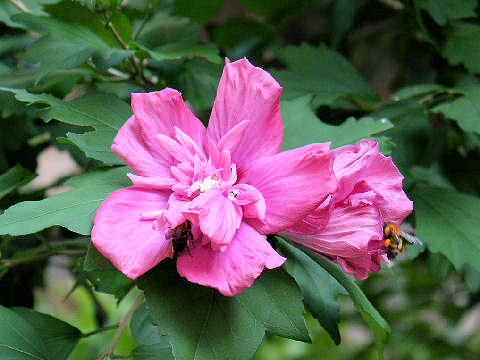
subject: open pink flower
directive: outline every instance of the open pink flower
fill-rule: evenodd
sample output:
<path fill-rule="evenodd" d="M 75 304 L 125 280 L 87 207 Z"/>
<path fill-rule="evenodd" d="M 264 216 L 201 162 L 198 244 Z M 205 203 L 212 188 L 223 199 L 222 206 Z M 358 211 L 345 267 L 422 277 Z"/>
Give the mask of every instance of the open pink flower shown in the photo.
<path fill-rule="evenodd" d="M 366 139 L 358 142 L 355 146 L 349 145 L 332 150 L 335 154 L 334 169 L 338 182 L 337 190 L 321 204 L 315 211 L 300 222 L 286 231 L 282 235 L 341 265 L 343 270 L 359 279 L 367 279 L 369 271 L 378 272 L 381 268 L 380 261 L 389 262 L 384 248 L 383 235 L 383 224 L 387 222 L 401 223 L 412 211 L 412 203 L 402 189 L 402 176 L 390 158 L 379 153 L 376 139 Z"/>
<path fill-rule="evenodd" d="M 114 192 L 103 202 L 95 215 L 92 236 L 93 244 L 122 272 L 134 280 L 166 258 L 173 256 L 171 232 L 189 221 L 193 240 L 188 249 L 177 254 L 177 269 L 179 274 L 196 283 L 216 288 L 225 295 L 234 295 L 251 285 L 265 267 L 274 268 L 282 265 L 285 260 L 270 245 L 263 235 L 280 231 L 292 226 L 314 210 L 336 188 L 336 179 L 333 173 L 333 155 L 329 150 L 329 144 L 313 144 L 289 151 L 279 153 L 282 140 L 282 129 L 279 100 L 282 89 L 268 73 L 244 59 L 231 63 L 227 60 L 219 85 L 207 130 L 185 105 L 179 92 L 168 88 L 158 92 L 132 94 L 133 114 L 115 137 L 112 149 L 136 173 L 129 176 L 134 185 Z"/>

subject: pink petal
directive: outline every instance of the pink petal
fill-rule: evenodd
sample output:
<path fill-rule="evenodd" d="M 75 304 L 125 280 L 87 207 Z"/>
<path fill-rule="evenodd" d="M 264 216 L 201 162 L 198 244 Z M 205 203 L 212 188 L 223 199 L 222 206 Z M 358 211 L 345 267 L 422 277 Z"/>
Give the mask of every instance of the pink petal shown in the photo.
<path fill-rule="evenodd" d="M 352 274 L 358 279 L 366 279 L 370 271 L 376 272 L 380 271 L 380 260 L 386 260 L 385 251 L 383 247 L 383 220 L 377 209 L 373 206 L 365 206 L 353 207 L 346 205 L 338 205 L 333 209 L 327 226 L 319 230 L 315 235 L 301 234 L 282 231 L 281 235 L 310 249 L 332 261 L 338 263 L 346 273 Z"/>
<path fill-rule="evenodd" d="M 242 219 L 242 211 L 240 206 L 236 205 L 219 189 L 213 189 L 201 194 L 194 199 L 189 207 L 183 211 L 183 215 L 192 222 L 200 226 L 201 232 L 210 239 L 212 249 L 216 250 L 225 248 L 230 243 L 241 223 Z"/>
<path fill-rule="evenodd" d="M 294 225 L 316 209 L 336 187 L 336 179 L 334 175 L 332 165 L 334 158 L 333 153 L 329 151 L 329 143 L 308 145 L 301 148 L 279 153 L 273 156 L 261 158 L 249 169 L 245 173 L 239 182 L 249 184 L 255 187 L 264 197 L 266 204 L 265 224 L 255 220 L 248 220 L 249 224 L 253 226 L 261 233 L 266 234 L 281 231 Z"/>
<path fill-rule="evenodd" d="M 252 162 L 261 157 L 275 154 L 280 150 L 283 134 L 279 102 L 282 89 L 276 81 L 265 71 L 252 65 L 246 58 L 231 63 L 227 61 L 219 84 L 207 132 L 208 136 L 218 145 L 223 136 L 236 126 L 246 120 L 250 121 L 235 151 L 232 152 L 232 160 L 241 169 L 248 167 L 248 163 Z"/>
<path fill-rule="evenodd" d="M 144 176 L 158 176 L 166 178 L 171 177 L 170 170 L 170 166 L 173 161 L 169 156 L 163 156 L 159 157 L 155 150 L 147 143 L 142 130 L 141 124 L 135 116 L 131 116 L 119 131 L 115 137 L 111 150 L 121 158 L 136 174 Z M 154 146 L 160 148 L 157 144 Z"/>
<path fill-rule="evenodd" d="M 171 243 L 165 240 L 164 232 L 152 230 L 153 220 L 142 220 L 142 214 L 146 214 L 167 208 L 168 192 L 155 191 L 133 186 L 117 190 L 110 194 L 97 211 L 94 218 L 94 224 L 91 235 L 93 243 L 97 249 L 128 277 L 134 279 L 140 276 L 171 254 Z"/>
<path fill-rule="evenodd" d="M 190 254 L 186 252 L 181 253 L 177 261 L 177 267 L 179 274 L 192 282 L 218 289 L 221 293 L 227 296 L 234 296 L 253 284 L 254 280 L 260 275 L 264 267 L 271 269 L 281 266 L 286 259 L 278 254 L 270 245 L 267 240 L 251 227 L 243 222 L 225 251 L 213 251 L 210 247 L 201 245 L 197 241 L 190 249 Z"/>
<path fill-rule="evenodd" d="M 175 184 L 175 180 L 170 177 L 160 177 L 162 176 L 154 177 L 147 177 L 139 176 L 129 173 L 127 175 L 134 185 L 152 189 L 155 189 L 159 190 L 164 189 L 169 189 Z"/>
<path fill-rule="evenodd" d="M 377 196 L 376 202 L 379 207 L 385 222 L 391 222 L 400 223 L 413 211 L 413 202 L 409 200 L 402 187 L 403 176 L 394 164 L 391 158 L 378 154 L 375 158 L 370 160 L 365 175 L 364 181 L 376 192 Z"/>
<path fill-rule="evenodd" d="M 413 208 L 413 204 L 408 198 L 404 192 L 402 186 L 403 177 L 394 164 L 390 157 L 386 157 L 378 152 L 378 145 L 375 139 L 365 139 L 358 142 L 355 146 L 347 145 L 334 150 L 335 156 L 334 168 L 336 176 L 338 177 L 338 187 L 335 193 L 335 202 L 343 201 L 347 197 L 351 197 L 351 192 L 359 192 L 354 189 L 362 182 L 366 184 L 368 188 L 376 193 L 376 198 L 375 203 L 380 209 L 385 222 L 392 221 L 392 222 L 401 223 L 405 217 L 409 215 Z"/>
<path fill-rule="evenodd" d="M 133 93 L 131 103 L 134 114 L 120 130 L 114 140 L 112 150 L 127 163 L 137 175 L 148 176 L 168 176 L 172 160 L 169 154 L 165 152 L 156 139 L 156 135 L 161 134 L 170 137 L 175 137 L 175 125 L 187 134 L 202 148 L 203 140 L 206 130 L 203 125 L 186 106 L 179 92 L 169 88 L 160 91 L 147 93 Z"/>

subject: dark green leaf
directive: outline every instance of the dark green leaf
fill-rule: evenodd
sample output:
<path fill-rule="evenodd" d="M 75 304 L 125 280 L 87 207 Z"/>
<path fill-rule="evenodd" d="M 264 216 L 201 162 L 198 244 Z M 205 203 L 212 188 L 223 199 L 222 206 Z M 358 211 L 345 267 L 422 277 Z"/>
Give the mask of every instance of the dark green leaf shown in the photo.
<path fill-rule="evenodd" d="M 392 127 L 392 124 L 386 119 L 375 120 L 371 118 L 362 118 L 357 120 L 352 117 L 348 118 L 342 125 L 335 126 L 324 123 L 319 120 L 311 108 L 310 102 L 312 96 L 305 96 L 294 100 L 286 101 L 281 102 L 282 119 L 284 126 L 284 137 L 282 150 L 286 150 L 317 142 L 332 142 L 332 147 L 337 147 L 353 143 L 363 138 L 370 137 L 374 134 L 382 132 Z"/>
<path fill-rule="evenodd" d="M 241 303 L 255 318 L 263 323 L 267 331 L 280 336 L 302 341 L 307 342 L 311 342 L 304 320 L 304 308 L 302 296 L 294 280 L 281 269 L 265 270 L 252 286 L 233 298 L 233 300 Z"/>
<path fill-rule="evenodd" d="M 20 8 L 16 6 L 10 1 L 0 1 L 0 22 L 4 23 L 10 27 L 17 27 L 24 28 L 25 26 L 11 19 L 12 15 L 20 14 L 23 12 Z M 35 15 L 43 15 L 46 13 L 41 10 L 45 4 L 49 4 L 58 2 L 60 0 L 22 0 L 23 4 L 29 12 Z"/>
<path fill-rule="evenodd" d="M 37 330 L 45 343 L 53 359 L 58 360 L 66 360 L 71 352 L 82 336 L 81 331 L 65 322 L 51 316 L 26 308 L 18 308 L 14 308 L 13 310 Z"/>
<path fill-rule="evenodd" d="M 0 199 L 2 198 L 10 192 L 20 186 L 24 185 L 33 179 L 34 175 L 28 170 L 24 168 L 20 165 L 17 165 L 4 173 L 0 175 Z"/>
<path fill-rule="evenodd" d="M 428 148 L 434 149 L 437 146 L 441 145 L 438 137 L 433 136 L 430 128 L 428 110 L 424 105 L 412 101 L 410 102 L 401 102 L 383 107 L 382 109 L 368 115 L 378 120 L 387 119 L 393 123 L 394 127 L 383 134 L 390 137 L 395 144 L 392 154 L 395 164 L 403 171 L 414 165 L 427 166 L 430 162 L 428 158 L 428 153 L 424 150 Z"/>
<path fill-rule="evenodd" d="M 138 286 L 145 291 L 146 300 L 153 320 L 159 327 L 160 333 L 168 336 L 176 360 L 203 359 L 249 359 L 262 341 L 265 329 L 261 320 L 255 318 L 252 312 L 233 297 L 222 296 L 217 290 L 190 283 L 177 275 L 174 264 L 165 259 L 157 268 L 149 272 L 137 281 Z"/>
<path fill-rule="evenodd" d="M 471 23 L 461 22 L 456 22 L 447 28 L 446 35 L 446 40 L 442 50 L 442 55 L 447 58 L 451 65 L 457 65 L 462 64 L 472 73 L 480 73 L 480 43 L 478 40 L 480 36 L 480 25 Z"/>
<path fill-rule="evenodd" d="M 67 139 L 74 143 L 90 157 L 100 160 L 109 165 L 120 164 L 124 162 L 116 156 L 110 149 L 114 137 L 122 125 L 127 120 L 131 113 L 130 107 L 124 102 L 115 96 L 110 94 L 90 94 L 75 101 L 66 102 L 48 94 L 32 94 L 22 89 L 18 89 L 4 88 L 0 87 L 0 90 L 13 92 L 17 100 L 30 104 L 47 104 L 51 106 L 38 111 L 39 116 L 46 122 L 54 119 L 69 124 L 80 126 L 89 126 L 95 128 L 96 131 L 79 134 L 71 133 L 67 134 Z"/>
<path fill-rule="evenodd" d="M 223 0 L 196 1 L 183 0 L 175 0 L 175 13 L 179 15 L 188 17 L 195 21 L 201 22 L 207 20 L 212 17 L 216 15 L 220 10 L 223 4 Z"/>
<path fill-rule="evenodd" d="M 50 355 L 47 347 L 37 330 L 15 312 L 5 307 L 0 305 L 0 358 L 7 360 L 56 360 Z"/>
<path fill-rule="evenodd" d="M 325 97 L 325 103 L 329 103 L 339 97 L 356 97 L 367 100 L 372 101 L 376 100 L 376 95 L 351 64 L 341 55 L 323 45 L 317 48 L 304 44 L 299 47 L 290 46 L 277 51 L 278 56 L 287 66 L 287 70 L 275 71 L 273 73 L 281 85 L 285 88 L 284 93 L 284 98 L 290 99 L 309 94 Z"/>
<path fill-rule="evenodd" d="M 432 111 L 441 113 L 447 117 L 456 120 L 462 129 L 468 132 L 475 132 L 480 134 L 480 84 L 474 84 L 476 85 L 465 86 L 460 89 L 465 95 L 457 99 L 450 103 L 443 103 L 433 108 Z"/>
<path fill-rule="evenodd" d="M 355 306 L 359 311 L 362 317 L 373 332 L 380 360 L 383 359 L 383 354 L 384 344 L 391 331 L 389 325 L 368 299 L 352 277 L 343 272 L 340 266 L 321 257 L 310 250 L 303 248 L 303 251 L 307 253 L 311 258 L 319 264 L 335 278 L 347 291 L 350 295 Z"/>
<path fill-rule="evenodd" d="M 476 17 L 475 9 L 478 7 L 478 0 L 464 0 L 460 1 L 456 0 L 417 0 L 416 3 L 419 7 L 427 11 L 439 25 L 445 25 L 448 19 L 458 19 L 472 17 Z"/>
<path fill-rule="evenodd" d="M 172 355 L 171 347 L 166 337 L 160 337 L 163 341 L 159 343 L 148 345 L 142 345 L 135 348 L 132 352 L 133 360 L 174 360 L 173 353 Z"/>
<path fill-rule="evenodd" d="M 124 167 L 103 171 L 91 172 L 68 180 L 65 184 L 75 186 L 76 189 L 38 201 L 31 201 L 21 202 L 7 209 L 0 217 L 0 234 L 20 235 L 33 233 L 54 225 L 59 225 L 67 228 L 72 231 L 86 235 L 90 234 L 94 213 L 106 197 L 113 191 L 121 187 L 128 186 L 128 180 L 125 175 L 128 170 Z"/>
<path fill-rule="evenodd" d="M 465 264 L 469 264 L 477 270 L 480 270 L 480 259 L 478 255 L 480 251 L 480 229 L 478 225 L 480 221 L 480 198 L 460 193 L 450 189 L 419 184 L 413 188 L 417 234 L 432 252 L 442 252 L 459 270 Z"/>
<path fill-rule="evenodd" d="M 113 266 L 108 259 L 107 259 L 90 243 L 84 262 L 83 269 L 85 274 L 97 291 L 114 295 L 119 301 L 125 296 L 126 296 L 134 284 L 132 280 L 128 278 Z"/>
<path fill-rule="evenodd" d="M 203 110 L 210 109 L 213 105 L 221 73 L 221 67 L 217 65 L 198 59 L 193 59 L 186 63 L 184 71 L 179 75 L 178 80 L 179 89 L 183 90 L 183 94 L 186 100 L 188 100 L 196 110 Z"/>
<path fill-rule="evenodd" d="M 325 270 L 303 252 L 282 239 L 279 239 L 279 245 L 287 258 L 286 267 L 289 274 L 295 279 L 301 290 L 304 297 L 305 304 L 311 313 L 328 332 L 336 344 L 339 345 L 341 340 L 338 328 L 338 324 L 340 320 L 340 311 L 337 299 L 338 293 L 347 294 L 342 286 Z"/>
<path fill-rule="evenodd" d="M 143 345 L 152 345 L 158 343 L 160 343 L 162 338 L 159 333 L 158 326 L 154 325 L 151 320 L 150 316 L 150 312 L 146 305 L 147 304 L 142 304 L 135 312 L 132 317 L 130 323 L 130 328 L 133 338 L 138 344 Z"/>

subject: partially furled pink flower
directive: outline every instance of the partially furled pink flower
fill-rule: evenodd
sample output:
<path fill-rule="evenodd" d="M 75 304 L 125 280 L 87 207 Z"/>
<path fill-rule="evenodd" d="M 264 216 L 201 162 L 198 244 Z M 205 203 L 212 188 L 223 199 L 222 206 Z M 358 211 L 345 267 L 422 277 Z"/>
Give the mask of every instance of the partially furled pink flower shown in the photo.
<path fill-rule="evenodd" d="M 192 282 L 216 288 L 225 295 L 235 295 L 252 284 L 265 267 L 272 269 L 281 266 L 286 260 L 271 247 L 264 234 L 274 233 L 292 226 L 318 207 L 336 187 L 336 179 L 333 173 L 333 155 L 329 150 L 329 144 L 313 144 L 289 151 L 279 153 L 283 134 L 279 102 L 282 89 L 268 73 L 243 59 L 232 63 L 227 60 L 219 86 L 207 129 L 188 109 L 178 91 L 168 88 L 158 92 L 132 94 L 133 114 L 115 137 L 112 149 L 136 173 L 128 175 L 134 185 L 114 192 L 105 200 L 95 214 L 92 240 L 97 249 L 128 277 L 137 278 L 166 258 L 174 256 L 173 246 L 177 244 L 177 272 Z"/>
<path fill-rule="evenodd" d="M 386 157 L 379 153 L 377 141 L 373 139 L 366 139 L 358 142 L 355 146 L 348 145 L 332 150 L 335 154 L 334 169 L 338 183 L 337 190 L 320 205 L 314 212 L 282 234 L 286 238 L 298 243 L 339 264 L 346 273 L 352 274 L 358 279 L 366 279 L 370 271 L 377 272 L 381 269 L 380 261 L 389 262 L 384 246 L 383 235 L 383 224 L 389 222 L 400 223 L 412 212 L 412 203 L 402 189 L 402 176 L 390 157 Z"/>

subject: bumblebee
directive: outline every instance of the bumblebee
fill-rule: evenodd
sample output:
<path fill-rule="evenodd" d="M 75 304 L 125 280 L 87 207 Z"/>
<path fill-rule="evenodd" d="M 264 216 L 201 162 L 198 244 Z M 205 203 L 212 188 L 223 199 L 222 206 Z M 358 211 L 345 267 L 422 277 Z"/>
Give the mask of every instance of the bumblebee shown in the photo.
<path fill-rule="evenodd" d="M 191 222 L 187 220 L 187 221 L 174 228 L 167 231 L 165 235 L 166 240 L 170 240 L 172 244 L 172 248 L 174 257 L 181 253 L 186 249 L 188 249 L 190 245 L 193 240 L 193 235 L 191 229 Z"/>
<path fill-rule="evenodd" d="M 405 248 L 405 244 L 404 241 L 413 244 L 423 245 L 423 243 L 416 237 L 402 230 L 398 224 L 392 223 L 386 223 L 384 226 L 384 245 L 387 251 L 387 255 L 388 259 L 393 260 L 400 252 L 404 252 Z"/>

